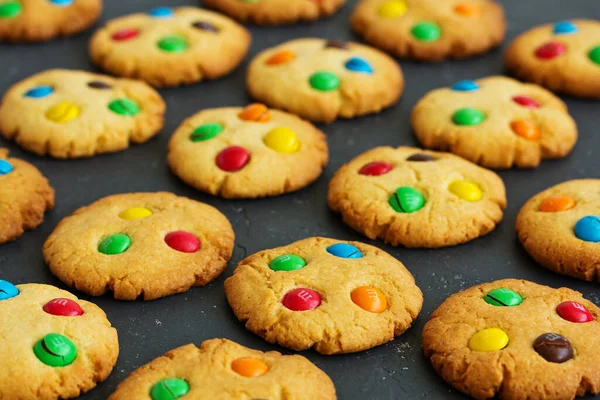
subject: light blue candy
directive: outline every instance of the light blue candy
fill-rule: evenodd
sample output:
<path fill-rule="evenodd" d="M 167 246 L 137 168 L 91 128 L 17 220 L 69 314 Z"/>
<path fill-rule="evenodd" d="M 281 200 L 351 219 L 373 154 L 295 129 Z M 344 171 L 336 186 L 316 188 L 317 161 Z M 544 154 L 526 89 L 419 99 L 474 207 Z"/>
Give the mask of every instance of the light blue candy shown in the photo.
<path fill-rule="evenodd" d="M 454 91 L 462 91 L 466 92 L 475 91 L 479 89 L 480 88 L 478 84 L 474 81 L 470 80 L 463 80 L 455 83 L 451 88 Z"/>
<path fill-rule="evenodd" d="M 355 72 L 367 74 L 372 74 L 373 70 L 372 66 L 365 59 L 358 57 L 351 57 L 345 64 L 346 69 Z"/>
<path fill-rule="evenodd" d="M 600 217 L 596 216 L 585 216 L 578 221 L 575 226 L 574 231 L 576 236 L 580 239 L 584 241 L 597 243 L 600 242 Z"/>
<path fill-rule="evenodd" d="M 43 86 L 38 86 L 31 89 L 24 94 L 25 97 L 36 98 L 42 98 L 48 96 L 53 93 L 54 89 L 50 86 L 42 85 Z"/>
<path fill-rule="evenodd" d="M 573 23 L 569 21 L 563 21 L 556 23 L 554 26 L 553 33 L 557 35 L 560 35 L 573 34 L 579 31 L 578 30 L 577 26 Z"/>
<path fill-rule="evenodd" d="M 7 174 L 13 171 L 13 167 L 8 161 L 1 159 L 0 160 L 0 176 Z"/>
<path fill-rule="evenodd" d="M 149 11 L 148 15 L 154 18 L 171 18 L 173 15 L 173 11 L 168 7 L 158 7 Z"/>
<path fill-rule="evenodd" d="M 73 2 L 73 0 L 50 0 L 51 3 L 58 6 L 65 7 L 71 5 Z"/>
<path fill-rule="evenodd" d="M 345 243 L 337 243 L 332 245 L 327 248 L 327 252 L 335 256 L 342 258 L 349 258 L 351 259 L 362 258 L 363 256 L 362 252 L 356 247 L 352 245 Z"/>
<path fill-rule="evenodd" d="M 19 290 L 11 283 L 7 281 L 3 280 L 0 280 L 0 300 L 6 300 L 16 296 L 19 294 Z"/>

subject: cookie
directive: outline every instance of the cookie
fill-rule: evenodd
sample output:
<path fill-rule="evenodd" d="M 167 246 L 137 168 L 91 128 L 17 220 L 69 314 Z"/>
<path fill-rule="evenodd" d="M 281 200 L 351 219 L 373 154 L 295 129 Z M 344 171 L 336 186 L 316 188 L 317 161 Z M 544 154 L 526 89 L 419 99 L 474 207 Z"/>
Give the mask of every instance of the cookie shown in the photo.
<path fill-rule="evenodd" d="M 31 400 L 37 399 L 52 400 L 72 398 L 90 390 L 107 378 L 116 363 L 119 352 L 117 332 L 106 318 L 106 314 L 95 304 L 79 299 L 70 293 L 50 285 L 34 284 L 15 285 L 0 279 L 0 314 L 2 318 L 0 325 L 0 351 L 2 355 L 2 362 L 0 366 L 0 399 Z"/>
<path fill-rule="evenodd" d="M 101 15 L 102 9 L 102 0 L 2 0 L 0 4 L 0 41 L 25 42 L 37 42 L 46 41 L 56 37 L 70 36 L 86 29 L 95 23 Z"/>
<path fill-rule="evenodd" d="M 581 179 L 564 182 L 538 193 L 526 202 L 519 212 L 516 222 L 516 231 L 520 241 L 528 253 L 541 265 L 560 274 L 566 275 L 589 281 L 600 281 L 600 179 Z"/>
<path fill-rule="evenodd" d="M 257 400 L 265 399 L 274 400 L 333 400 L 337 398 L 333 383 L 327 375 L 307 359 L 299 355 L 282 356 L 279 352 L 263 352 L 247 348 L 226 339 L 211 339 L 203 342 L 200 347 L 190 344 L 175 349 L 139 368 L 120 384 L 108 400 L 172 400 L 182 398 L 189 399 L 236 400 L 240 399 Z"/>
<path fill-rule="evenodd" d="M 395 103 L 401 95 L 404 84 L 402 72 L 398 64 L 391 58 L 375 49 L 357 43 L 309 38 L 293 40 L 262 51 L 252 61 L 247 72 L 247 87 L 251 96 L 267 105 L 288 111 L 310 120 L 318 122 L 331 122 L 339 117 L 350 118 L 366 114 L 375 113 Z"/>
<path fill-rule="evenodd" d="M 392 340 L 408 329 L 421 310 L 423 297 L 412 276 L 402 263 L 376 247 L 357 242 L 344 242 L 332 239 L 313 237 L 278 248 L 261 251 L 242 260 L 232 276 L 225 281 L 225 290 L 228 301 L 238 319 L 245 323 L 246 328 L 269 342 L 296 350 L 312 348 L 323 354 L 351 353 L 369 349 Z"/>
<path fill-rule="evenodd" d="M 537 167 L 543 159 L 554 159 L 566 156 L 573 148 L 577 139 L 577 126 L 564 103 L 550 92 L 536 85 L 524 84 L 509 78 L 498 76 L 493 76 L 475 81 L 467 80 L 457 82 L 448 88 L 437 89 L 424 96 L 413 109 L 411 121 L 416 136 L 423 147 L 450 151 L 466 159 L 489 168 L 503 169 L 512 167 L 527 168 Z"/>
<path fill-rule="evenodd" d="M 503 42 L 506 30 L 506 22 L 502 6 L 494 0 L 451 0 L 447 1 L 431 0 L 364 0 L 359 2 L 351 18 L 352 29 L 370 43 L 398 57 L 406 58 L 429 62 L 447 59 L 463 59 L 484 53 Z"/>
<path fill-rule="evenodd" d="M 540 84 L 551 90 L 579 97 L 592 98 L 600 98 L 600 21 L 594 20 L 575 19 L 571 21 L 563 21 L 552 24 L 547 24 L 535 27 L 517 37 L 510 45 L 505 55 L 505 64 L 508 69 L 519 78 Z"/>
<path fill-rule="evenodd" d="M 149 300 L 186 291 L 193 286 L 202 286 L 213 280 L 222 272 L 231 256 L 234 243 L 234 234 L 228 219 L 213 207 L 187 198 L 164 192 L 151 193 L 133 193 L 108 196 L 76 211 L 61 221 L 44 244 L 43 255 L 52 273 L 68 285 L 93 296 L 98 296 L 112 290 L 116 299 L 131 300 L 138 298 Z"/>
<path fill-rule="evenodd" d="M 328 161 L 328 149 L 325 135 L 311 124 L 293 115 L 283 112 L 269 109 L 261 104 L 252 104 L 244 108 L 220 108 L 203 110 L 183 122 L 173 135 L 169 144 L 168 162 L 172 171 L 185 182 L 199 190 L 226 198 L 253 198 L 278 195 L 298 190 L 310 184 L 320 176 Z"/>
<path fill-rule="evenodd" d="M 14 240 L 23 234 L 25 230 L 32 230 L 41 224 L 44 219 L 44 213 L 54 207 L 55 192 L 47 180 L 36 167 L 23 160 L 8 157 L 8 150 L 0 148 L 0 244 Z"/>
<path fill-rule="evenodd" d="M 278 25 L 291 24 L 304 21 L 314 21 L 321 18 L 327 17 L 335 13 L 339 8 L 343 6 L 346 0 L 234 0 L 204 0 L 202 4 L 224 13 L 238 20 L 245 22 L 250 22 L 261 25 Z"/>
<path fill-rule="evenodd" d="M 597 350 L 597 339 L 600 334 L 600 309 L 577 292 L 567 288 L 555 289 L 524 280 L 506 279 L 475 286 L 449 297 L 432 315 L 423 330 L 422 343 L 425 355 L 442 378 L 461 392 L 477 399 L 499 398 L 504 399 L 570 399 L 590 393 L 598 394 L 600 390 L 600 372 L 597 367 L 600 362 L 600 354 Z"/>
<path fill-rule="evenodd" d="M 228 74 L 240 64 L 249 49 L 251 38 L 249 32 L 239 24 L 223 15 L 193 7 L 182 7 L 176 8 L 160 7 L 151 10 L 147 13 L 138 13 L 117 18 L 110 21 L 92 36 L 89 50 L 92 61 L 105 71 L 115 75 L 140 79 L 145 81 L 156 87 L 167 87 L 193 83 L 208 79 L 216 79 Z"/>
<path fill-rule="evenodd" d="M 378 147 L 361 154 L 340 168 L 329 183 L 328 202 L 331 209 L 342 214 L 344 222 L 357 231 L 372 239 L 379 238 L 394 246 L 437 248 L 456 245 L 475 239 L 492 231 L 502 218 L 506 202 L 505 188 L 502 179 L 493 172 L 480 167 L 452 154 L 432 152 L 410 147 Z"/>
<path fill-rule="evenodd" d="M 144 143 L 159 132 L 164 124 L 165 103 L 157 92 L 143 82 L 126 79 L 115 79 L 108 76 L 73 70 L 48 70 L 21 81 L 12 86 L 5 95 L 0 106 L 0 132 L 5 139 L 13 139 L 20 147 L 39 155 L 47 155 L 57 158 L 79 158 L 126 149 L 130 143 Z"/>

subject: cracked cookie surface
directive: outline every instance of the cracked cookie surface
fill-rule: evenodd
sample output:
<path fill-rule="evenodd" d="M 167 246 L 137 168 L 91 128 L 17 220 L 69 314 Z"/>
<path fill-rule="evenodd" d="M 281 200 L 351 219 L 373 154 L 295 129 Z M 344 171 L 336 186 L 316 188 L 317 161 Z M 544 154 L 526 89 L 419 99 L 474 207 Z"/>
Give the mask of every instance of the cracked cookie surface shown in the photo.
<path fill-rule="evenodd" d="M 404 85 L 402 72 L 398 64 L 390 57 L 376 49 L 352 42 L 307 38 L 293 40 L 262 51 L 252 61 L 247 72 L 247 87 L 251 96 L 267 105 L 285 110 L 307 119 L 318 122 L 331 122 L 340 117 L 347 118 L 378 112 L 396 102 L 401 95 Z"/>
<path fill-rule="evenodd" d="M 32 400 L 37 399 L 56 400 L 76 397 L 94 388 L 97 383 L 106 379 L 115 365 L 119 352 L 117 332 L 106 318 L 106 314 L 95 304 L 79 299 L 70 293 L 50 285 L 34 284 L 13 285 L 8 282 L 0 280 L 0 313 L 2 320 L 0 327 L 0 349 L 4 361 L 0 367 L 0 398 L 16 400 Z"/>
<path fill-rule="evenodd" d="M 218 400 L 257 400 L 261 399 L 278 400 L 336 400 L 336 395 L 334 385 L 329 377 L 307 359 L 299 355 L 284 356 L 277 352 L 263 352 L 247 348 L 226 339 L 211 339 L 203 342 L 200 347 L 190 344 L 174 349 L 136 370 L 119 385 L 108 400 L 157 400 L 184 397 L 191 400 L 209 399 Z M 171 396 L 162 396 L 163 391 L 169 391 Z"/>
<path fill-rule="evenodd" d="M 43 248 L 44 259 L 54 274 L 66 284 L 91 295 L 98 296 L 112 290 L 116 299 L 131 300 L 141 297 L 147 300 L 187 291 L 191 286 L 202 286 L 213 280 L 222 272 L 231 256 L 234 242 L 234 234 L 228 219 L 216 209 L 206 204 L 165 192 L 151 193 L 132 193 L 108 196 L 78 210 L 61 221 L 47 240 Z"/>
<path fill-rule="evenodd" d="M 229 18 L 217 13 L 193 7 L 183 7 L 175 8 L 159 7 L 144 13 L 138 13 L 117 18 L 107 22 L 106 26 L 97 31 L 91 39 L 89 51 L 93 62 L 107 72 L 120 76 L 141 79 L 157 87 L 167 87 L 193 83 L 208 79 L 217 79 L 231 72 L 244 58 L 249 48 L 251 39 L 250 34 L 245 28 Z"/>
<path fill-rule="evenodd" d="M 600 309 L 577 292 L 567 288 L 555 289 L 524 280 L 506 279 L 475 286 L 450 297 L 433 313 L 423 330 L 422 344 L 425 353 L 440 376 L 457 389 L 477 399 L 495 398 L 521 400 L 530 399 L 570 399 L 590 393 L 596 394 L 600 392 L 600 373 L 597 366 L 600 361 L 600 355 L 596 350 L 599 344 L 600 330 Z"/>
<path fill-rule="evenodd" d="M 450 153 L 431 152 L 409 147 L 378 147 L 361 154 L 340 168 L 329 183 L 328 197 L 329 207 L 334 211 L 341 213 L 345 223 L 371 239 L 379 238 L 394 246 L 401 245 L 408 247 L 440 247 L 456 245 L 472 240 L 493 230 L 502 218 L 506 202 L 504 183 L 498 175 Z"/>
<path fill-rule="evenodd" d="M 79 158 L 126 149 L 130 143 L 142 143 L 159 133 L 164 123 L 165 103 L 157 92 L 145 83 L 127 79 L 116 79 L 108 76 L 73 70 L 49 70 L 35 75 L 13 85 L 5 95 L 0 106 L 0 131 L 4 138 L 13 140 L 24 149 L 40 155 L 47 155 L 57 158 Z"/>
<path fill-rule="evenodd" d="M 268 341 L 296 350 L 312 348 L 323 354 L 350 353 L 369 349 L 392 340 L 408 329 L 421 310 L 423 297 L 412 276 L 402 263 L 376 247 L 357 242 L 342 242 L 337 240 L 315 237 L 302 240 L 283 247 L 261 251 L 242 260 L 232 276 L 225 281 L 225 290 L 228 301 L 238 319 L 244 322 L 247 329 Z"/>

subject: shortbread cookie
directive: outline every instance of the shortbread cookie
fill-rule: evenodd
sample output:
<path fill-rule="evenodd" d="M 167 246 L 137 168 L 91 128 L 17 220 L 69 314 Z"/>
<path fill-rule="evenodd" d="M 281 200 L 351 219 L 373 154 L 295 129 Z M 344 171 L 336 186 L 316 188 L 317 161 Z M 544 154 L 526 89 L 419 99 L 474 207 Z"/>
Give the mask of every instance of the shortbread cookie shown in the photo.
<path fill-rule="evenodd" d="M 98 382 L 105 381 L 116 363 L 119 352 L 117 332 L 106 318 L 106 314 L 95 304 L 79 299 L 70 293 L 50 285 L 34 284 L 14 285 L 6 281 L 0 280 L 0 314 L 2 318 L 0 325 L 0 351 L 2 355 L 2 362 L 0 366 L 0 398 L 15 400 L 32 400 L 36 399 L 53 400 L 73 398 L 94 388 Z"/>
<path fill-rule="evenodd" d="M 48 70 L 24 80 L 11 87 L 4 97 L 0 106 L 0 131 L 6 139 L 13 139 L 23 148 L 39 155 L 47 155 L 58 158 L 77 158 L 126 149 L 130 143 L 143 143 L 158 133 L 162 128 L 164 123 L 165 103 L 157 92 L 143 82 L 126 79 L 116 79 L 107 76 L 72 70 Z"/>
<path fill-rule="evenodd" d="M 293 115 L 275 110 L 270 110 L 262 104 L 252 104 L 244 108 L 221 108 L 204 110 L 185 120 L 170 139 L 168 161 L 173 172 L 188 184 L 202 191 L 226 198 L 253 198 L 278 195 L 298 190 L 310 184 L 320 176 L 328 161 L 328 148 L 324 134 L 311 124 Z"/>
<path fill-rule="evenodd" d="M 43 176 L 37 168 L 23 160 L 8 157 L 8 150 L 0 148 L 0 244 L 14 240 L 28 230 L 32 230 L 41 224 L 44 219 L 44 213 L 54 207 L 55 194 L 47 179 Z"/>
<path fill-rule="evenodd" d="M 583 179 L 564 182 L 547 189 L 528 200 L 522 208 L 516 220 L 516 229 L 519 239 L 529 254 L 539 263 L 545 267 L 558 273 L 589 281 L 600 281 L 600 179 Z"/>
<path fill-rule="evenodd" d="M 396 56 L 424 61 L 438 61 L 449 58 L 459 59 L 481 54 L 498 45 L 503 41 L 506 29 L 505 15 L 502 6 L 493 0 L 362 0 L 358 4 L 352 16 L 351 23 L 354 30 L 372 44 Z"/>
<path fill-rule="evenodd" d="M 600 309 L 577 292 L 567 288 L 554 289 L 523 280 L 506 279 L 475 286 L 448 298 L 432 315 L 423 330 L 422 344 L 425 353 L 440 376 L 457 389 L 477 399 L 570 399 L 590 393 L 596 394 L 600 393 L 600 353 L 596 351 L 600 332 Z"/>
<path fill-rule="evenodd" d="M 535 27 L 519 36 L 511 43 L 505 55 L 505 63 L 507 68 L 520 78 L 543 85 L 554 91 L 580 97 L 593 98 L 600 98 L 600 20 L 580 20 L 565 21 Z"/>
<path fill-rule="evenodd" d="M 212 339 L 202 343 L 200 347 L 190 344 L 175 349 L 139 368 L 120 384 L 108 400 L 172 400 L 182 398 L 193 400 L 207 399 L 216 400 L 306 400 L 336 400 L 335 388 L 331 380 L 326 374 L 304 357 L 297 355 L 283 356 L 277 352 L 263 352 L 247 348 L 226 339 Z"/>
<path fill-rule="evenodd" d="M 54 274 L 66 284 L 91 295 L 98 296 L 112 290 L 116 299 L 131 300 L 141 297 L 148 300 L 186 291 L 193 286 L 202 286 L 216 278 L 223 270 L 232 253 L 234 238 L 232 227 L 226 217 L 213 207 L 187 198 L 164 192 L 151 193 L 133 193 L 108 196 L 78 210 L 61 221 L 44 245 L 43 250 L 44 259 Z"/>
<path fill-rule="evenodd" d="M 378 147 L 361 154 L 339 169 L 329 184 L 328 200 L 331 210 L 341 213 L 345 223 L 371 239 L 379 238 L 394 246 L 419 247 L 432 248 L 457 245 L 477 238 L 493 230 L 502 218 L 506 202 L 505 188 L 502 179 L 493 172 L 480 167 L 452 154 L 432 152 L 410 147 Z"/>
<path fill-rule="evenodd" d="M 94 63 L 111 74 L 144 80 L 154 86 L 163 87 L 194 83 L 202 80 L 219 78 L 231 72 L 244 58 L 249 48 L 251 39 L 248 31 L 234 21 L 220 14 L 192 7 L 169 8 L 161 7 L 150 10 L 148 13 L 139 13 L 113 19 L 95 33 L 90 42 L 90 54 Z"/>
<path fill-rule="evenodd" d="M 418 140 L 424 147 L 452 152 L 466 159 L 486 167 L 502 169 L 511 167 L 530 168 L 537 167 L 543 159 L 552 159 L 564 157 L 571 151 L 577 141 L 577 127 L 566 106 L 561 100 L 550 92 L 536 85 L 522 83 L 506 77 L 494 76 L 474 81 L 460 81 L 448 88 L 437 89 L 429 93 L 419 101 L 413 110 L 411 122 Z"/>
<path fill-rule="evenodd" d="M 296 350 L 312 348 L 323 354 L 349 353 L 365 350 L 390 341 L 408 329 L 421 310 L 423 297 L 412 276 L 402 263 L 376 247 L 357 242 L 343 242 L 331 239 L 313 237 L 274 249 L 261 251 L 242 260 L 232 276 L 225 281 L 225 290 L 228 301 L 238 319 L 245 322 L 246 328 L 268 341 Z"/>
<path fill-rule="evenodd" d="M 0 0 L 0 41 L 15 41 L 32 42 L 45 41 L 60 36 L 69 36 L 84 30 L 94 24 L 102 12 L 102 0 Z"/>
<path fill-rule="evenodd" d="M 331 122 L 339 117 L 348 118 L 377 112 L 395 103 L 401 95 L 404 84 L 403 77 L 400 67 L 393 59 L 377 50 L 357 43 L 309 38 L 293 40 L 263 51 L 254 58 L 249 67 L 247 75 L 247 87 L 251 96 L 268 105 L 288 111 L 310 120 L 318 122 Z"/>

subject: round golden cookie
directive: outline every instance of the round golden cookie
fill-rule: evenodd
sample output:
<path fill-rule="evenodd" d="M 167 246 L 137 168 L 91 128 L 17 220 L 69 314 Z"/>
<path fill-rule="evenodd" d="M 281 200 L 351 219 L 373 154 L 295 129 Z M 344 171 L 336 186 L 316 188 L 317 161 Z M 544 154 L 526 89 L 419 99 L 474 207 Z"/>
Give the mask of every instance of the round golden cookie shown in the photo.
<path fill-rule="evenodd" d="M 150 300 L 186 291 L 193 286 L 202 286 L 213 280 L 222 272 L 231 256 L 234 243 L 234 234 L 228 219 L 216 209 L 206 204 L 165 192 L 150 193 L 132 193 L 108 196 L 76 211 L 61 221 L 44 244 L 43 251 L 44 258 L 52 273 L 68 285 L 93 296 L 98 296 L 112 290 L 116 299 L 131 300 L 138 298 Z"/>
<path fill-rule="evenodd" d="M 213 8 L 243 22 L 250 22 L 261 25 L 278 25 L 291 24 L 304 21 L 314 21 L 321 18 L 327 17 L 335 13 L 339 8 L 343 6 L 346 0 L 203 0 L 205 6 Z"/>
<path fill-rule="evenodd" d="M 34 284 L 14 285 L 6 281 L 0 280 L 0 314 L 2 318 L 0 325 L 0 349 L 3 361 L 0 366 L 0 399 L 31 400 L 37 399 L 52 400 L 73 398 L 92 389 L 107 378 L 116 363 L 119 352 L 117 332 L 111 325 L 102 309 L 92 303 L 79 299 L 70 293 L 50 285 Z"/>
<path fill-rule="evenodd" d="M 23 160 L 8 157 L 8 150 L 0 148 L 0 244 L 14 240 L 23 234 L 25 230 L 32 230 L 41 224 L 44 219 L 44 213 L 54 207 L 55 192 L 47 180 L 36 167 Z"/>
<path fill-rule="evenodd" d="M 510 45 L 505 55 L 505 66 L 519 78 L 545 86 L 551 90 L 579 97 L 592 98 L 600 98 L 600 21 L 594 20 L 575 19 L 571 21 L 563 21 L 552 24 L 547 24 L 535 27 L 517 37 Z"/>
<path fill-rule="evenodd" d="M 516 219 L 516 232 L 526 251 L 541 265 L 558 273 L 589 281 L 600 281 L 600 179 L 581 179 L 564 182 L 549 188 L 537 194 L 527 201 L 521 209 Z"/>
<path fill-rule="evenodd" d="M 193 83 L 208 79 L 216 79 L 228 74 L 243 60 L 249 48 L 251 40 L 250 34 L 246 29 L 229 18 L 217 13 L 193 7 L 181 7 L 177 8 L 157 7 L 146 13 L 137 13 L 113 19 L 95 33 L 90 42 L 90 55 L 94 63 L 111 74 L 143 80 L 157 87 L 167 87 Z"/>
<path fill-rule="evenodd" d="M 228 301 L 238 319 L 244 322 L 247 329 L 262 337 L 267 341 L 296 350 L 312 348 L 323 354 L 351 353 L 369 349 L 392 340 L 407 330 L 420 312 L 423 300 L 422 293 L 416 285 L 413 277 L 401 262 L 376 247 L 357 242 L 344 242 L 332 239 L 313 237 L 278 248 L 261 251 L 242 260 L 232 276 L 225 281 L 225 290 Z"/>
<path fill-rule="evenodd" d="M 247 348 L 226 339 L 211 339 L 203 342 L 200 347 L 190 344 L 175 349 L 141 367 L 135 371 L 119 385 L 108 400 L 123 400 L 140 399 L 157 400 L 183 398 L 192 400 L 197 399 L 226 400 L 250 399 L 291 400 L 336 400 L 335 388 L 331 380 L 326 374 L 304 357 L 297 355 L 284 356 L 275 351 L 263 352 Z"/>
<path fill-rule="evenodd" d="M 84 30 L 94 24 L 102 12 L 102 0 L 0 0 L 0 41 L 25 42 L 35 42 L 46 41 L 56 37 L 70 36 Z"/>
<path fill-rule="evenodd" d="M 375 113 L 395 103 L 401 95 L 404 85 L 403 75 L 399 66 L 392 58 L 374 48 L 351 42 L 309 38 L 289 41 L 263 51 L 252 60 L 247 73 L 247 87 L 251 96 L 267 105 L 294 113 L 303 118 L 318 122 L 331 122 L 339 117 L 350 118 L 366 114 Z"/>
<path fill-rule="evenodd" d="M 437 89 L 424 96 L 413 109 L 411 121 L 416 136 L 423 147 L 450 151 L 468 160 L 489 168 L 503 169 L 512 167 L 529 168 L 537 167 L 543 159 L 554 159 L 566 156 L 573 148 L 577 140 L 577 125 L 568 112 L 567 107 L 561 100 L 550 92 L 536 85 L 524 84 L 510 78 L 498 76 L 493 76 L 475 81 L 466 80 L 457 82 L 448 88 Z"/>
<path fill-rule="evenodd" d="M 524 280 L 506 279 L 475 286 L 449 297 L 432 315 L 423 330 L 422 343 L 425 355 L 442 378 L 458 390 L 476 399 L 492 398 L 521 400 L 528 399 L 570 399 L 590 393 L 596 394 L 600 393 L 600 372 L 597 367 L 600 362 L 600 354 L 597 350 L 600 333 L 600 309 L 577 292 L 567 288 L 555 289 Z"/>
<path fill-rule="evenodd" d="M 353 30 L 374 45 L 398 57 L 427 61 L 439 61 L 450 58 L 462 59 L 483 53 L 500 44 L 505 39 L 506 23 L 502 5 L 492 0 L 364 0 L 359 2 L 352 16 L 351 23 Z"/>
<path fill-rule="evenodd" d="M 116 79 L 108 76 L 73 70 L 49 70 L 35 75 L 13 85 L 5 95 L 0 106 L 0 132 L 5 139 L 12 139 L 24 149 L 40 155 L 47 155 L 57 158 L 79 158 L 126 149 L 130 143 L 143 143 L 160 132 L 164 123 L 165 103 L 157 92 L 143 82 L 126 79 Z"/>
<path fill-rule="evenodd" d="M 379 238 L 394 246 L 437 248 L 456 245 L 475 239 L 492 231 L 503 217 L 503 210 L 506 206 L 505 188 L 502 179 L 496 174 L 449 153 L 439 153 L 408 147 L 378 147 L 361 154 L 340 168 L 329 183 L 328 202 L 331 209 L 342 214 L 344 222 L 357 231 L 372 239 Z"/>
<path fill-rule="evenodd" d="M 253 198 L 278 195 L 298 190 L 310 184 L 320 176 L 328 161 L 328 149 L 325 135 L 311 124 L 293 115 L 283 112 L 269 109 L 261 104 L 252 104 L 244 108 L 220 108 L 204 110 L 185 120 L 173 135 L 169 143 L 168 162 L 172 171 L 185 182 L 199 190 L 226 198 Z"/>

